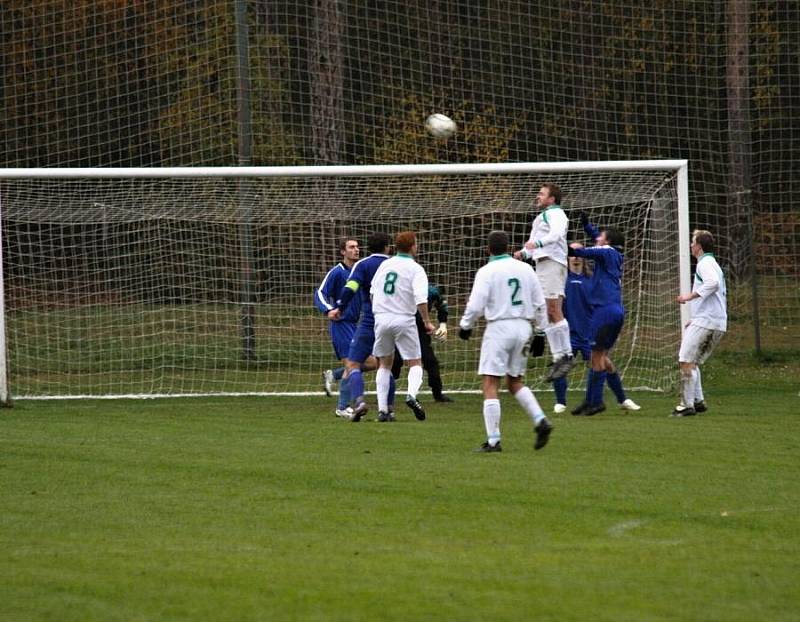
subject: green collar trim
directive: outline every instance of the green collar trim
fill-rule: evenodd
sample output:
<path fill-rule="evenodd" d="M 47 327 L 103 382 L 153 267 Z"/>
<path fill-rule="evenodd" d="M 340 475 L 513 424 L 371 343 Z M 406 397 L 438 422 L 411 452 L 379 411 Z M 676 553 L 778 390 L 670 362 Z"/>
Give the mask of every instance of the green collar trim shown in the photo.
<path fill-rule="evenodd" d="M 404 258 L 413 259 L 412 255 L 411 255 L 407 253 L 398 253 L 394 256 Z"/>
<path fill-rule="evenodd" d="M 494 261 L 508 258 L 512 258 L 511 257 L 507 252 L 506 254 L 498 255 L 494 255 L 490 256 L 489 261 Z"/>

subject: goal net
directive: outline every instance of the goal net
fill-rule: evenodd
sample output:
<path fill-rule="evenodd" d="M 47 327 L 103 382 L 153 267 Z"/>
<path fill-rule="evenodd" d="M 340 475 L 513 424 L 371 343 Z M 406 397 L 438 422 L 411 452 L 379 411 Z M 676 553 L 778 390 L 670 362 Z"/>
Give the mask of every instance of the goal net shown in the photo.
<path fill-rule="evenodd" d="M 621 228 L 627 238 L 623 288 L 627 314 L 626 325 L 613 356 L 629 387 L 665 390 L 673 384 L 681 314 L 675 299 L 682 277 L 689 279 L 685 161 L 649 161 L 622 163 L 590 163 L 178 169 L 68 169 L 0 171 L 0 207 L 2 211 L 3 275 L 8 385 L 13 398 L 309 393 L 321 392 L 320 371 L 335 365 L 325 317 L 313 306 L 313 294 L 328 269 L 338 261 L 338 240 L 346 235 L 364 241 L 371 232 L 418 231 L 420 243 L 419 261 L 449 302 L 451 338 L 436 346 L 446 390 L 476 390 L 479 341 L 461 342 L 454 335 L 477 269 L 486 261 L 485 239 L 492 229 L 506 230 L 517 248 L 527 239 L 534 214 L 534 194 L 545 180 L 561 185 L 573 235 L 585 242 L 576 212 L 583 209 L 596 223 Z M 530 359 L 529 383 L 539 385 L 546 359 Z"/>

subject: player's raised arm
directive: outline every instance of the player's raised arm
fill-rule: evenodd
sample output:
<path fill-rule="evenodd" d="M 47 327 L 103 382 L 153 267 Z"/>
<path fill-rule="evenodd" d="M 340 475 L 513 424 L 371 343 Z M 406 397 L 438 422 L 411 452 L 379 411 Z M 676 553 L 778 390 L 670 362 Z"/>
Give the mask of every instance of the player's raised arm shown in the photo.
<path fill-rule="evenodd" d="M 595 240 L 600 233 L 600 229 L 594 224 L 590 222 L 588 215 L 582 210 L 579 214 L 580 221 L 585 233 L 590 239 Z"/>

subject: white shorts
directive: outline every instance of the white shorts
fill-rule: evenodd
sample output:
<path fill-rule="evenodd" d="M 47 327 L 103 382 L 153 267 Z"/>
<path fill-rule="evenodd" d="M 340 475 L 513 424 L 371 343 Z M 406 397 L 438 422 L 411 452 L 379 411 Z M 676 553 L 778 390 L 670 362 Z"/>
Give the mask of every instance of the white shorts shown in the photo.
<path fill-rule="evenodd" d="M 505 376 L 518 377 L 524 375 L 527 367 L 529 346 L 532 335 L 532 327 L 530 321 L 523 319 L 507 319 L 488 323 L 482 341 L 478 374 L 501 377 Z"/>
<path fill-rule="evenodd" d="M 543 258 L 536 261 L 536 273 L 540 283 L 545 299 L 556 299 L 565 295 L 565 286 L 567 275 L 567 266 L 548 258 Z"/>
<path fill-rule="evenodd" d="M 690 324 L 684 331 L 680 347 L 679 356 L 679 362 L 701 364 L 706 361 L 724 334 L 724 331 L 710 329 Z"/>
<path fill-rule="evenodd" d="M 396 315 L 383 313 L 375 316 L 375 339 L 373 347 L 373 355 L 377 357 L 385 357 L 395 353 L 395 346 L 404 360 L 421 359 L 421 350 L 418 330 L 414 316 Z"/>

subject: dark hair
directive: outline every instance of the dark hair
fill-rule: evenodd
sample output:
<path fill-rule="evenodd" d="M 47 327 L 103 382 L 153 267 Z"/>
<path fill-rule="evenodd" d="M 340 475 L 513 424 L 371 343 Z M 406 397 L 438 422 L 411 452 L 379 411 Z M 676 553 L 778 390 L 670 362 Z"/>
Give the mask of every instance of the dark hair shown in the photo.
<path fill-rule="evenodd" d="M 560 187 L 556 184 L 551 182 L 543 183 L 541 187 L 547 188 L 550 196 L 554 198 L 556 204 L 561 206 L 562 198 L 562 191 Z"/>
<path fill-rule="evenodd" d="M 615 228 L 611 227 L 605 227 L 601 229 L 601 232 L 604 232 L 608 243 L 611 246 L 620 248 L 624 247 L 624 234 L 619 230 Z"/>
<path fill-rule="evenodd" d="M 371 253 L 383 253 L 390 245 L 390 238 L 388 234 L 384 233 L 372 233 L 367 239 L 367 250 Z"/>
<path fill-rule="evenodd" d="M 398 253 L 408 253 L 416 243 L 416 234 L 411 231 L 405 231 L 398 234 L 395 239 L 395 247 Z"/>
<path fill-rule="evenodd" d="M 508 237 L 506 233 L 502 231 L 496 230 L 491 232 L 488 237 L 488 246 L 490 254 L 494 256 L 501 255 L 507 252 L 508 248 Z"/>
<path fill-rule="evenodd" d="M 339 251 L 344 251 L 346 250 L 347 244 L 349 241 L 354 241 L 357 243 L 359 242 L 353 237 L 344 237 L 339 239 Z"/>
<path fill-rule="evenodd" d="M 693 239 L 702 249 L 704 253 L 714 253 L 714 242 L 712 234 L 709 231 L 696 229 L 693 233 Z"/>

